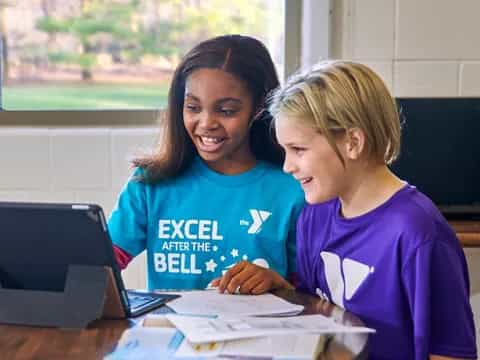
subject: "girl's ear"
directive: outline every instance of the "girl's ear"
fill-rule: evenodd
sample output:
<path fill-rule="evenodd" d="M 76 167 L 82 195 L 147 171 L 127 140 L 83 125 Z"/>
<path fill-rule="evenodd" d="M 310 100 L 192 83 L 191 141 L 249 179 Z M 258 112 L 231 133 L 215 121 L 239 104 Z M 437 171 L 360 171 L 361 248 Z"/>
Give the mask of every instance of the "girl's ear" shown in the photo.
<path fill-rule="evenodd" d="M 361 156 L 364 151 L 365 147 L 365 134 L 361 129 L 357 128 L 352 128 L 347 130 L 345 146 L 345 153 L 346 157 L 352 160 L 356 160 Z"/>

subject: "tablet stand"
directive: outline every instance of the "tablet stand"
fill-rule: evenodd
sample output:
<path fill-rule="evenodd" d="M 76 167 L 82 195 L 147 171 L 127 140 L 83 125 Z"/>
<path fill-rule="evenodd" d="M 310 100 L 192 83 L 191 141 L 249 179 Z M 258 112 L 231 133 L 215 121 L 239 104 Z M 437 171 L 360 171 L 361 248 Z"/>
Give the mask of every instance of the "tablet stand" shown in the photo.
<path fill-rule="evenodd" d="M 64 292 L 18 289 L 0 288 L 0 323 L 69 328 L 84 328 L 92 321 L 101 317 L 104 312 L 105 299 L 108 288 L 112 286 L 112 269 L 101 266 L 69 265 Z"/>

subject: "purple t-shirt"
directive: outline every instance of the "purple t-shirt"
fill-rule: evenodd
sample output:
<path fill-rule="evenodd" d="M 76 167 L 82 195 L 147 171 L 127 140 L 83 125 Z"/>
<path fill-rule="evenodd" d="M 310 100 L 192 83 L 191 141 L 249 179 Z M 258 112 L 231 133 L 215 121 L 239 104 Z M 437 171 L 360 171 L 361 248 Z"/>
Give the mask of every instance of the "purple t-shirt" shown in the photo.
<path fill-rule="evenodd" d="M 367 326 L 375 328 L 377 332 L 369 340 L 370 359 L 409 359 L 426 360 L 430 354 L 464 358 L 476 358 L 476 347 L 473 315 L 469 301 L 469 282 L 465 257 L 456 235 L 430 200 L 413 186 L 406 185 L 381 206 L 361 216 L 345 219 L 340 214 L 340 201 L 336 199 L 322 204 L 306 206 L 297 222 L 297 256 L 298 288 L 325 298 L 359 316 Z"/>

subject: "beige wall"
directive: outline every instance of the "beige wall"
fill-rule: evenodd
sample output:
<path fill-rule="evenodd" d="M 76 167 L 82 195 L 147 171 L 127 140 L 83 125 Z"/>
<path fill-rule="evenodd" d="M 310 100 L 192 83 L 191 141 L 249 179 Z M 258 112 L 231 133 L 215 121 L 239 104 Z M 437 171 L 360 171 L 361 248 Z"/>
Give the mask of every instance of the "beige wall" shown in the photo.
<path fill-rule="evenodd" d="M 476 0 L 463 0 L 459 2 L 448 0 L 332 0 L 333 6 L 332 37 L 332 56 L 338 58 L 346 58 L 360 61 L 370 66 L 380 74 L 395 96 L 426 97 L 469 96 L 480 96 L 480 47 L 478 41 L 480 26 L 476 16 L 480 13 L 480 2 Z"/>

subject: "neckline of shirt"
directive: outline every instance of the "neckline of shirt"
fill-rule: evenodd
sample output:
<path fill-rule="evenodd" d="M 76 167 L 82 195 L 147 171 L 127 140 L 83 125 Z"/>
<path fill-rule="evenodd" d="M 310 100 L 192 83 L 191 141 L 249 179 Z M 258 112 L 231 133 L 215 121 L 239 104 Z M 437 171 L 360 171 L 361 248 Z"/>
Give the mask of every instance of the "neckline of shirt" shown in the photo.
<path fill-rule="evenodd" d="M 192 168 L 195 173 L 213 182 L 218 185 L 226 187 L 235 187 L 251 183 L 264 174 L 266 170 L 268 165 L 264 161 L 258 160 L 254 167 L 244 172 L 238 174 L 232 175 L 228 175 L 219 173 L 213 170 L 205 164 L 205 163 L 198 155 L 193 159 Z"/>
<path fill-rule="evenodd" d="M 404 194 L 409 192 L 415 189 L 415 187 L 407 183 L 396 192 L 386 201 L 375 208 L 361 215 L 349 218 L 343 217 L 340 212 L 341 204 L 338 198 L 334 200 L 334 217 L 336 222 L 341 223 L 346 225 L 350 224 L 354 225 L 365 222 L 370 220 L 392 204 L 396 199 Z"/>

